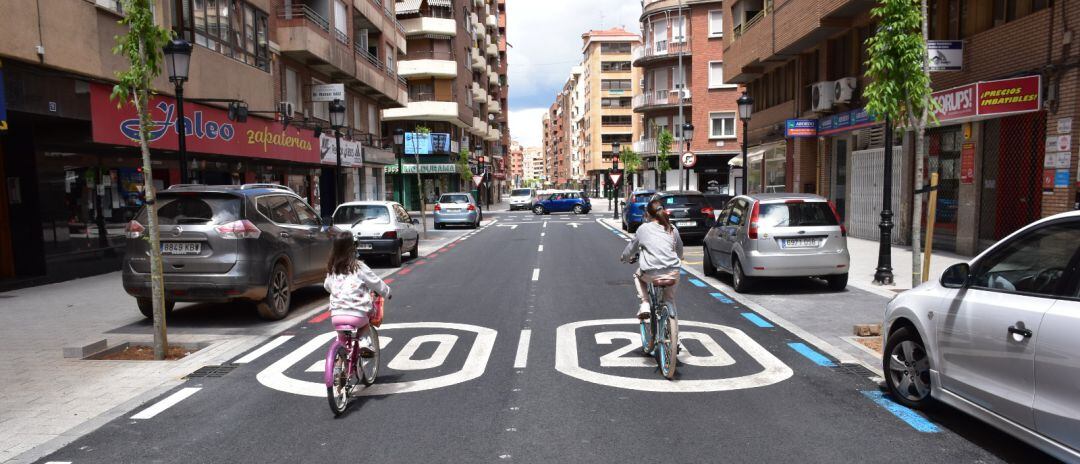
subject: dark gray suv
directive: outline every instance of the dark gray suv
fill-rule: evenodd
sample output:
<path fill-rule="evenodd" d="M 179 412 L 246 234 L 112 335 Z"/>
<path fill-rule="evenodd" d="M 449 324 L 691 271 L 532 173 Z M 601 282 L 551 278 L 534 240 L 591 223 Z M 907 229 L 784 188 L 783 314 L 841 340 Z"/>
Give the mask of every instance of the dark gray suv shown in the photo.
<path fill-rule="evenodd" d="M 299 287 L 322 282 L 335 231 L 324 225 L 313 209 L 287 187 L 271 184 L 250 184 L 238 186 L 179 185 L 158 193 L 158 217 L 164 272 L 166 310 L 170 311 L 176 302 L 253 300 L 261 317 L 273 320 L 284 318 L 289 310 L 292 291 Z M 141 312 L 146 317 L 152 317 L 149 247 L 146 231 L 147 215 L 145 208 L 126 227 L 127 245 L 123 268 L 123 283 L 125 291 L 136 298 Z"/>

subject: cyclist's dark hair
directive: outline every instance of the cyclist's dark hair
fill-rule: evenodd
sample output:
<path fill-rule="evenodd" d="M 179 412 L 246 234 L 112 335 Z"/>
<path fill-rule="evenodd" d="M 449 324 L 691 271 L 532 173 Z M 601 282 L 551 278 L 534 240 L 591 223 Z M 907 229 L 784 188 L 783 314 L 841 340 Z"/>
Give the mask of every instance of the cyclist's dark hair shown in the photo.
<path fill-rule="evenodd" d="M 672 232 L 673 228 L 667 213 L 659 199 L 654 199 L 649 202 L 647 206 L 647 214 L 661 224 L 668 233 Z"/>
<path fill-rule="evenodd" d="M 358 267 L 358 263 L 356 255 L 356 245 L 352 232 L 345 231 L 338 234 L 333 243 L 332 251 L 330 255 L 327 267 L 327 273 L 343 275 L 352 273 L 356 271 Z"/>

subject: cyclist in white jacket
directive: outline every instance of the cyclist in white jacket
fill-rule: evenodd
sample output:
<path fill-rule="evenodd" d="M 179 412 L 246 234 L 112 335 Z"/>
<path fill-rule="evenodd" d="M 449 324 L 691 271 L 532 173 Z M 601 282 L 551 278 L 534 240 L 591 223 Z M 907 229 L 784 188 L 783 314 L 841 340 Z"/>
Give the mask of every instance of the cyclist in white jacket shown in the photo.
<path fill-rule="evenodd" d="M 330 294 L 329 303 L 333 323 L 358 327 L 362 355 L 371 353 L 371 340 L 368 325 L 373 309 L 372 292 L 390 299 L 390 287 L 367 266 L 356 257 L 356 246 L 353 236 L 350 232 L 342 232 L 335 240 L 328 264 L 324 287 Z"/>
<path fill-rule="evenodd" d="M 678 231 L 671 223 L 668 214 L 659 200 L 651 200 L 646 207 L 646 218 L 648 222 L 639 227 L 633 239 L 624 250 L 621 257 L 621 261 L 628 262 L 640 251 L 639 268 L 634 275 L 634 283 L 641 302 L 637 314 L 638 319 L 648 319 L 650 315 L 650 306 L 646 282 L 659 278 L 670 278 L 678 282 L 683 253 L 683 244 Z M 664 298 L 669 304 L 674 304 L 676 285 L 664 288 Z"/>

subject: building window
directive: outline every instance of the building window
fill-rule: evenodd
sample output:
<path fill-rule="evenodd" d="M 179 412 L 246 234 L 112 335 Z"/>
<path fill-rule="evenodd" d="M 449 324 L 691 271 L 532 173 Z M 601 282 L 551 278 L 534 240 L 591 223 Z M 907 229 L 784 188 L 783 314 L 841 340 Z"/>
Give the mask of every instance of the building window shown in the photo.
<path fill-rule="evenodd" d="M 607 91 L 608 90 L 631 90 L 631 80 L 627 79 L 606 79 L 601 81 L 601 90 Z"/>
<path fill-rule="evenodd" d="M 177 13 L 173 15 L 173 28 L 183 37 L 192 42 L 265 71 L 269 71 L 268 24 L 268 14 L 241 0 L 174 0 L 173 7 Z"/>
<path fill-rule="evenodd" d="M 719 112 L 715 113 L 710 113 L 710 124 L 709 139 L 724 139 L 736 137 L 735 126 L 736 116 L 734 112 Z"/>
<path fill-rule="evenodd" d="M 345 3 L 340 0 L 336 0 L 334 3 L 334 23 L 335 35 L 338 40 L 343 43 L 348 44 L 348 10 Z"/>
<path fill-rule="evenodd" d="M 606 108 L 629 108 L 631 105 L 631 97 L 622 97 L 620 98 L 601 98 L 601 107 Z"/>
<path fill-rule="evenodd" d="M 605 61 L 601 63 L 601 72 L 631 72 L 631 63 L 628 61 Z"/>
<path fill-rule="evenodd" d="M 312 113 L 313 117 L 325 121 L 329 121 L 329 102 L 312 102 Z M 325 85 L 326 83 L 313 78 L 312 79 L 312 86 Z"/>
<path fill-rule="evenodd" d="M 711 10 L 708 17 L 709 31 L 709 37 L 723 37 L 723 10 Z"/>
<path fill-rule="evenodd" d="M 632 134 L 601 134 L 601 142 L 604 144 L 610 144 L 615 142 L 624 143 L 632 143 Z"/>
<path fill-rule="evenodd" d="M 723 70 L 723 61 L 710 61 L 709 64 L 709 83 L 708 81 L 709 88 L 725 88 L 736 87 L 733 85 L 725 84 Z"/>
<path fill-rule="evenodd" d="M 624 43 L 605 43 L 600 44 L 600 50 L 601 54 L 629 54 L 631 51 L 631 47 L 630 43 L 622 42 Z"/>
<path fill-rule="evenodd" d="M 632 126 L 632 116 L 628 115 L 602 115 L 602 126 Z"/>
<path fill-rule="evenodd" d="M 362 121 L 362 104 L 360 98 L 354 97 L 353 100 L 353 128 L 360 130 L 364 127 Z"/>
<path fill-rule="evenodd" d="M 285 101 L 291 103 L 294 111 L 302 111 L 302 103 L 300 83 L 298 76 L 295 70 L 287 67 L 285 69 L 285 81 L 284 88 L 285 96 Z M 291 117 L 294 115 L 286 115 Z"/>
<path fill-rule="evenodd" d="M 672 20 L 672 30 L 671 34 L 672 38 L 671 43 L 683 43 L 687 40 L 686 29 L 686 16 L 678 16 Z"/>

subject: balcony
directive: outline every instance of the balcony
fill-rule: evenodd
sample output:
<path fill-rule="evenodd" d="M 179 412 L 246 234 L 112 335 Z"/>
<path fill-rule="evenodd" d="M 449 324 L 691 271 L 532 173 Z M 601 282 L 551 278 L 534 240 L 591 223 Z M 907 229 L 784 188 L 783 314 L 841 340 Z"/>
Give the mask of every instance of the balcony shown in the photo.
<path fill-rule="evenodd" d="M 490 58 L 494 59 L 499 57 L 499 50 L 497 45 L 489 43 L 486 48 L 486 56 Z"/>
<path fill-rule="evenodd" d="M 329 20 L 321 14 L 307 5 L 300 3 L 280 4 L 277 9 L 277 38 L 281 54 L 305 63 L 319 71 L 337 78 L 352 77 L 355 73 L 355 62 L 347 34 L 335 30 L 331 31 Z"/>
<path fill-rule="evenodd" d="M 485 4 L 485 0 L 474 0 L 473 3 L 475 8 L 482 8 Z"/>
<path fill-rule="evenodd" d="M 641 155 L 655 155 L 657 152 L 657 140 L 655 139 L 644 138 L 632 143 L 633 151 Z"/>
<path fill-rule="evenodd" d="M 425 51 L 411 51 L 398 64 L 398 74 L 407 79 L 412 78 L 457 78 L 458 67 L 453 52 Z"/>
<path fill-rule="evenodd" d="M 382 117 L 382 121 L 419 120 L 448 122 L 456 125 L 460 125 L 458 111 L 458 103 L 454 101 L 411 101 L 403 108 L 393 108 L 383 110 Z"/>
<path fill-rule="evenodd" d="M 659 90 L 648 91 L 642 94 L 635 96 L 633 100 L 633 108 L 634 112 L 642 112 L 646 111 L 673 107 L 682 104 L 689 105 L 691 101 L 689 89 L 663 89 Z"/>
<path fill-rule="evenodd" d="M 497 30 L 498 26 L 498 21 L 496 15 L 492 14 L 488 14 L 486 17 L 485 24 L 486 26 Z"/>
<path fill-rule="evenodd" d="M 487 91 L 480 86 L 477 82 L 472 82 L 472 90 L 473 100 L 480 103 L 484 103 L 488 102 L 489 97 Z"/>
<path fill-rule="evenodd" d="M 493 128 L 489 128 L 484 137 L 484 140 L 489 141 L 494 141 L 502 139 L 501 131 L 497 129 Z"/>
<path fill-rule="evenodd" d="M 406 81 L 393 70 L 385 67 L 378 57 L 370 54 L 367 49 L 358 44 L 354 44 L 356 73 L 350 83 L 360 86 L 364 93 L 378 100 L 383 106 L 394 107 L 401 107 L 407 104 Z"/>
<path fill-rule="evenodd" d="M 497 100 L 493 100 L 489 103 L 488 108 L 489 112 L 496 114 L 500 114 L 502 112 L 501 103 Z"/>
<path fill-rule="evenodd" d="M 680 56 L 691 56 L 691 45 L 689 41 L 683 42 L 675 42 L 661 41 L 639 46 L 635 46 L 632 51 L 632 59 L 633 65 L 639 67 L 654 62 L 663 60 L 669 58 L 676 58 Z"/>
<path fill-rule="evenodd" d="M 482 137 L 486 136 L 489 128 L 489 125 L 479 117 L 474 117 L 472 126 L 470 131 L 475 135 Z"/>
<path fill-rule="evenodd" d="M 498 74 L 494 69 L 489 66 L 488 71 L 488 76 L 489 82 L 497 82 L 499 78 Z"/>
<path fill-rule="evenodd" d="M 406 36 L 431 35 L 450 37 L 456 36 L 456 23 L 454 19 L 442 18 L 421 17 L 402 20 L 401 24 L 404 29 Z"/>
<path fill-rule="evenodd" d="M 487 68 L 487 62 L 484 56 L 480 52 L 479 48 L 473 48 L 471 53 L 472 65 L 472 71 L 482 71 Z"/>

